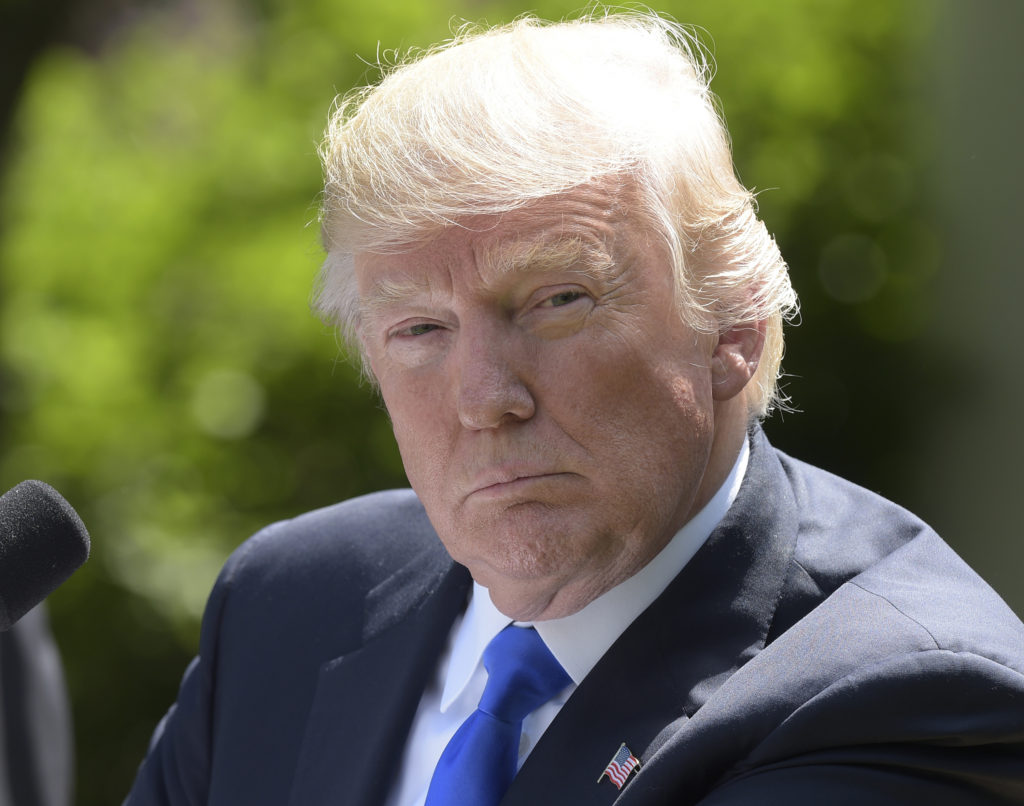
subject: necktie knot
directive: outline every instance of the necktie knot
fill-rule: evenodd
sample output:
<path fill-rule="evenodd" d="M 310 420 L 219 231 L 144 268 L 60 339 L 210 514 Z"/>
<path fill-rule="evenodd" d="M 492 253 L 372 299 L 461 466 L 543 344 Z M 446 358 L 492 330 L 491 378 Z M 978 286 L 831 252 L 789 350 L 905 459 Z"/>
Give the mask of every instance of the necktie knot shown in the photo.
<path fill-rule="evenodd" d="M 506 722 L 517 724 L 569 684 L 571 680 L 545 645 L 535 629 L 509 626 L 492 639 L 483 655 L 484 666 L 489 674 L 478 709 Z"/>

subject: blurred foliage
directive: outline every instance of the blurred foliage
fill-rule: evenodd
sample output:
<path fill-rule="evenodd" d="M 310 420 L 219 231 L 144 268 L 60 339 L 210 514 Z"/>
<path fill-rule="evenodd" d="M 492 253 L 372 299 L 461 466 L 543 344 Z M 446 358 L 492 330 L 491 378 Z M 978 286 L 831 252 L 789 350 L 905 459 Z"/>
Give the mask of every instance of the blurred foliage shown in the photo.
<path fill-rule="evenodd" d="M 168 3 L 119 25 L 100 52 L 52 48 L 34 65 L 19 112 L 0 216 L 0 490 L 32 476 L 53 483 L 78 508 L 94 537 L 94 557 L 50 600 L 73 696 L 78 742 L 79 804 L 119 803 L 195 644 L 202 603 L 225 556 L 247 535 L 268 522 L 370 490 L 405 483 L 386 418 L 328 331 L 307 312 L 308 294 L 320 261 L 316 204 L 320 178 L 316 149 L 333 95 L 373 76 L 378 47 L 402 49 L 443 39 L 453 18 L 497 23 L 527 10 L 511 3 L 358 3 L 347 0 Z M 743 3 L 692 0 L 658 7 L 702 29 L 720 64 L 715 84 L 735 142 L 740 176 L 759 190 L 762 213 L 791 264 L 813 340 L 794 340 L 786 361 L 794 404 L 806 413 L 769 424 L 774 439 L 793 451 L 898 497 L 907 461 L 901 452 L 918 385 L 905 356 L 932 321 L 931 288 L 940 242 L 927 215 L 922 177 L 930 154 L 919 120 L 919 48 L 928 31 L 929 3 L 909 0 L 789 0 Z M 548 1 L 531 7 L 542 16 L 563 17 L 576 5 Z M 884 410 L 878 414 L 879 377 L 888 377 Z"/>

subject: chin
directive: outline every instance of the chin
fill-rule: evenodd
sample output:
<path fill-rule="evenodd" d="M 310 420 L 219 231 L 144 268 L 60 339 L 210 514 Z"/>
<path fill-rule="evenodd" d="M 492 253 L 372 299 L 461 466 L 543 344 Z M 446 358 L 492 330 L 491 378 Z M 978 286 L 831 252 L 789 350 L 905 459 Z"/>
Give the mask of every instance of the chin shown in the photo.
<path fill-rule="evenodd" d="M 548 620 L 568 616 L 578 611 L 612 587 L 614 583 L 603 576 L 585 575 L 577 568 L 572 569 L 575 573 L 570 574 L 563 566 L 545 573 L 535 566 L 532 573 L 526 573 L 521 565 L 514 567 L 510 574 L 490 563 L 475 567 L 470 565 L 470 571 L 477 582 L 488 589 L 493 603 L 504 614 L 517 621 L 535 621 Z"/>
<path fill-rule="evenodd" d="M 563 597 L 563 591 L 557 588 L 553 589 L 547 586 L 528 586 L 518 581 L 513 583 L 502 581 L 488 586 L 490 597 L 496 608 L 513 620 L 527 622 L 548 620 L 569 615 L 582 608 L 585 602 L 581 602 L 577 607 L 569 606 Z"/>
<path fill-rule="evenodd" d="M 543 621 L 567 617 L 581 610 L 605 590 L 597 588 L 596 592 L 587 592 L 563 588 L 552 590 L 529 591 L 520 589 L 513 590 L 501 585 L 489 588 L 491 599 L 497 609 L 514 620 L 519 621 Z"/>

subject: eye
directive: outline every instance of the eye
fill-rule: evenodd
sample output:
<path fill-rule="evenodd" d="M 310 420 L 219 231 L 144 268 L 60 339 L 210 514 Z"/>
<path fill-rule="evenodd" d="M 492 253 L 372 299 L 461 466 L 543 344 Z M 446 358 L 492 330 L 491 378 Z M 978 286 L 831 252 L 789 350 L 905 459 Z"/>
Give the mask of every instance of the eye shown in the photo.
<path fill-rule="evenodd" d="M 433 322 L 415 322 L 404 326 L 400 325 L 388 331 L 388 338 L 395 339 L 413 339 L 425 336 L 430 333 L 441 329 L 442 326 Z"/>
<path fill-rule="evenodd" d="M 555 294 L 541 302 L 541 307 L 561 307 L 570 304 L 583 296 L 583 292 L 576 290 L 567 290 Z"/>

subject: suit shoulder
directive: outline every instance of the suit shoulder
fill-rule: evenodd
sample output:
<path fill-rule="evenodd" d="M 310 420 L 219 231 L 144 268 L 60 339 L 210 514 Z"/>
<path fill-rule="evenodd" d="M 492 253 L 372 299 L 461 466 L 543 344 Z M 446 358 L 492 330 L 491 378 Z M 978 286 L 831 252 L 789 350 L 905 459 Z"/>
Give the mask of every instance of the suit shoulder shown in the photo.
<path fill-rule="evenodd" d="M 241 565 L 272 562 L 289 564 L 304 556 L 316 556 L 319 562 L 339 555 L 347 562 L 365 562 L 374 563 L 400 552 L 436 544 L 438 540 L 415 493 L 407 488 L 373 493 L 308 512 L 267 526 L 238 547 L 229 562 Z"/>
<path fill-rule="evenodd" d="M 795 567 L 813 583 L 805 593 L 820 601 L 846 582 L 920 536 L 935 533 L 925 522 L 904 508 L 846 479 L 776 451 L 793 498 L 797 539 L 794 550 Z M 798 585 L 806 587 L 800 580 L 792 580 Z"/>
<path fill-rule="evenodd" d="M 884 745 L 909 756 L 923 753 L 922 746 L 977 746 L 977 756 L 1002 753 L 994 747 L 1011 745 L 1018 756 L 1024 723 L 1024 627 L 995 595 L 985 595 L 986 586 L 960 585 L 950 577 L 942 548 L 912 542 L 891 567 L 885 562 L 841 587 L 731 676 L 693 719 L 708 725 L 715 742 L 739 748 L 744 757 L 725 777 L 742 775 L 805 756 L 842 750 L 843 763 L 869 763 L 872 749 Z M 962 613 L 954 614 L 956 602 L 962 603 Z M 917 574 L 910 568 L 920 562 Z M 964 760 L 959 754 L 948 761 Z"/>
<path fill-rule="evenodd" d="M 372 588 L 414 559 L 420 563 L 424 573 L 439 572 L 451 563 L 414 492 L 402 489 L 377 492 L 316 510 L 268 526 L 241 544 L 229 558 L 218 580 L 217 587 L 258 590 L 266 593 L 280 591 L 296 596 L 325 589 L 345 589 L 355 596 Z"/>
<path fill-rule="evenodd" d="M 454 565 L 431 526 L 418 499 L 411 490 L 393 490 L 371 494 L 317 510 L 266 527 L 240 545 L 224 565 L 209 599 L 203 623 L 201 650 L 211 657 L 216 643 L 261 645 L 272 635 L 283 646 L 299 632 L 307 643 L 344 646 L 359 641 L 365 628 L 365 602 L 386 589 L 395 607 L 383 608 L 389 613 L 412 607 L 440 585 Z"/>
<path fill-rule="evenodd" d="M 802 613 L 819 617 L 834 613 L 830 607 L 821 608 L 827 599 L 847 601 L 833 596 L 847 583 L 886 603 L 886 610 L 909 629 L 927 630 L 936 647 L 954 651 L 979 652 L 1020 670 L 1024 648 L 1024 626 L 995 591 L 920 518 L 896 504 L 849 481 L 778 452 L 796 503 L 798 533 L 787 596 L 795 601 L 780 603 L 795 610 L 783 620 L 790 625 Z"/>
<path fill-rule="evenodd" d="M 997 593 L 946 544 L 934 533 L 928 531 L 851 580 L 850 586 L 882 601 L 897 617 L 926 631 L 937 650 L 979 655 L 1024 675 L 1024 625 Z"/>
<path fill-rule="evenodd" d="M 858 536 L 873 536 L 897 545 L 920 533 L 932 530 L 923 520 L 903 507 L 853 482 L 776 450 L 777 455 L 792 489 L 799 513 L 801 530 L 824 532 L 838 528 L 851 529 Z"/>

